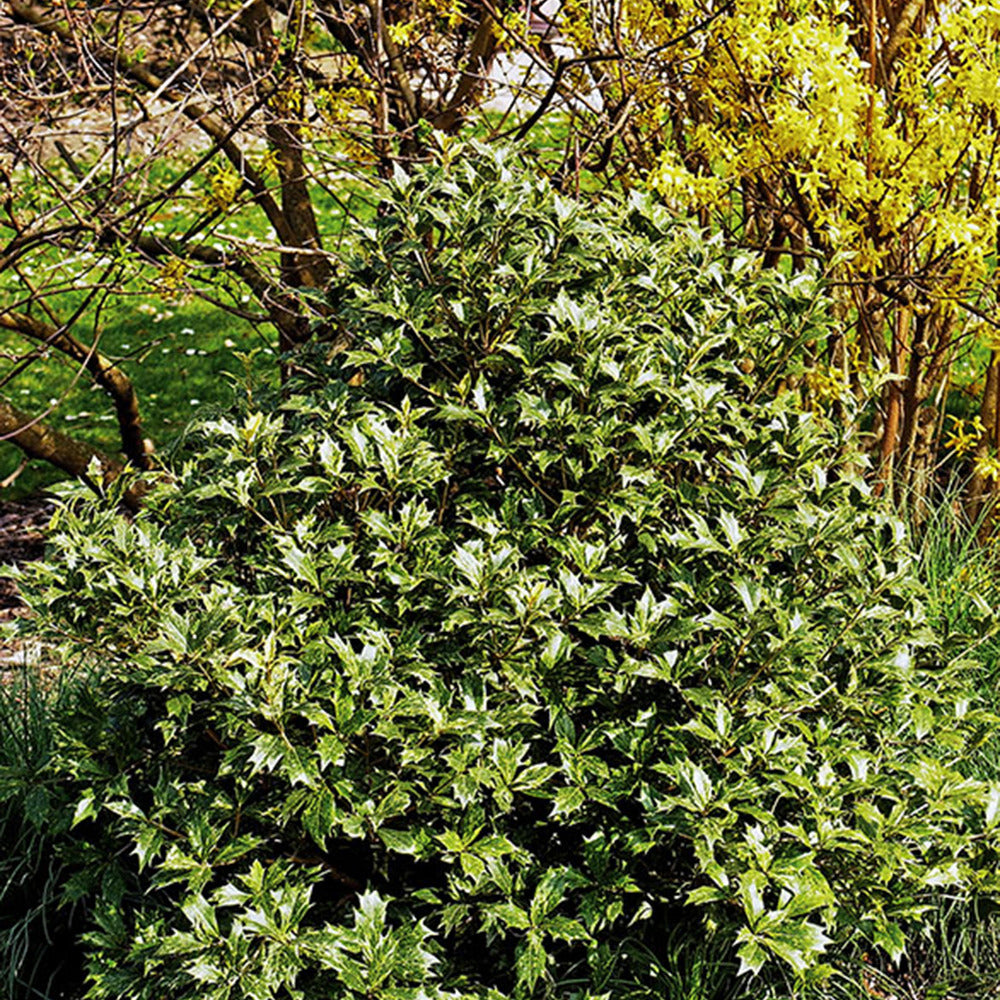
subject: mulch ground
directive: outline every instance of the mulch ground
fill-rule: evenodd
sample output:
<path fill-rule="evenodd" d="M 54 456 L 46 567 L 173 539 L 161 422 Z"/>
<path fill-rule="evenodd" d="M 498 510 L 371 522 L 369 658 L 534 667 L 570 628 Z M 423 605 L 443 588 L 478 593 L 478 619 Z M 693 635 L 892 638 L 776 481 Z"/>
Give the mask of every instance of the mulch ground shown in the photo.
<path fill-rule="evenodd" d="M 50 500 L 40 497 L 21 501 L 0 503 L 0 567 L 12 564 L 20 566 L 43 555 L 44 547 L 43 531 L 52 515 L 53 505 Z M 14 580 L 3 576 L 0 569 L 0 620 L 6 620 L 22 606 Z"/>
<path fill-rule="evenodd" d="M 31 560 L 40 558 L 44 552 L 44 530 L 50 520 L 53 508 L 52 501 L 40 496 L 20 501 L 0 502 L 0 622 L 5 622 L 26 612 L 14 580 L 3 574 L 3 567 L 14 565 L 20 566 Z M 15 672 L 12 668 L 25 666 L 29 659 L 24 648 L 18 643 L 0 637 L 0 683 L 10 683 Z"/>

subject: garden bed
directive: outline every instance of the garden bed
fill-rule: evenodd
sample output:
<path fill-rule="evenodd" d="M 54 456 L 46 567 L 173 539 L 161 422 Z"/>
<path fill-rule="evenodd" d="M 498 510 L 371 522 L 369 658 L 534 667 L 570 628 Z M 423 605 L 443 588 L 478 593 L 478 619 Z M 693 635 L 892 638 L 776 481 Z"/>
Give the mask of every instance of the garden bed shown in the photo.
<path fill-rule="evenodd" d="M 0 503 L 0 567 L 20 566 L 29 561 L 40 558 L 44 551 L 44 530 L 52 516 L 53 502 L 44 495 L 21 500 Z M 0 683 L 11 683 L 18 668 L 22 668 L 31 658 L 23 643 L 4 637 L 0 639 Z M 27 613 L 13 578 L 0 570 L 0 624 Z"/>

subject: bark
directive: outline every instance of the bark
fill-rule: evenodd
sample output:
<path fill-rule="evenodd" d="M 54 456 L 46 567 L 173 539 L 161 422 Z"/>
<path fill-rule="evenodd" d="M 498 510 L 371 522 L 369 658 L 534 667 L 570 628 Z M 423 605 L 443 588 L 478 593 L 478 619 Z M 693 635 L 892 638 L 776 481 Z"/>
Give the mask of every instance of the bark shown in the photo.
<path fill-rule="evenodd" d="M 487 12 L 483 16 L 472 40 L 465 69 L 447 106 L 433 120 L 434 127 L 446 131 L 452 131 L 461 124 L 466 110 L 481 92 L 488 78 L 488 72 L 494 56 L 496 47 L 493 16 Z"/>
<path fill-rule="evenodd" d="M 309 177 L 303 153 L 301 130 L 297 121 L 269 107 L 267 111 L 266 133 L 269 143 L 276 154 L 276 164 L 280 179 L 281 213 L 290 235 L 282 241 L 290 248 L 300 247 L 313 251 L 323 249 L 309 188 Z M 270 7 L 261 0 L 255 0 L 243 14 L 244 27 L 256 50 L 262 72 L 272 72 L 279 46 L 273 32 Z M 330 264 L 323 255 L 312 253 L 297 253 L 290 249 L 282 252 L 281 264 L 283 281 L 290 287 L 322 288 L 330 278 Z M 295 340 L 299 342 L 309 339 L 309 322 L 304 322 L 296 332 Z M 284 350 L 293 344 L 282 344 Z"/>
<path fill-rule="evenodd" d="M 131 381 L 125 373 L 96 350 L 82 343 L 67 332 L 51 326 L 25 314 L 7 312 L 0 315 L 0 327 L 10 330 L 63 353 L 85 368 L 94 380 L 108 395 L 114 404 L 123 451 L 130 464 L 141 470 L 149 470 L 151 464 L 142 429 L 138 400 Z"/>
<path fill-rule="evenodd" d="M 394 81 L 400 93 L 411 123 L 415 123 L 419 117 L 419 109 L 415 95 L 398 48 L 390 36 L 381 5 L 377 0 L 365 0 L 372 21 L 373 27 L 386 54 Z"/>
<path fill-rule="evenodd" d="M 882 64 L 886 73 L 890 71 L 893 63 L 901 47 L 911 33 L 925 4 L 925 0 L 907 0 L 892 28 L 889 40 L 882 53 Z"/>
<path fill-rule="evenodd" d="M 913 481 L 915 447 L 919 425 L 919 410 L 926 396 L 924 389 L 925 359 L 929 352 L 928 337 L 929 316 L 925 315 L 916 315 L 916 330 L 910 346 L 910 353 L 906 379 L 902 386 L 900 439 L 897 452 L 898 458 L 894 479 L 895 497 L 897 503 L 904 506 L 911 498 L 910 493 Z"/>
<path fill-rule="evenodd" d="M 124 470 L 122 463 L 90 445 L 68 436 L 36 420 L 12 406 L 7 400 L 0 398 L 0 439 L 10 441 L 31 458 L 41 459 L 86 482 L 98 493 L 103 486 L 117 478 Z M 138 482 L 125 493 L 122 501 L 131 509 L 137 509 L 147 489 L 146 484 Z M 96 466 L 100 476 L 100 482 L 95 482 L 92 476 Z"/>
<path fill-rule="evenodd" d="M 894 378 L 887 387 L 888 400 L 886 414 L 882 431 L 880 451 L 880 479 L 876 491 L 880 494 L 893 479 L 893 461 L 896 451 L 902 405 L 902 394 L 899 382 Z M 902 375 L 903 356 L 906 349 L 911 313 L 910 309 L 901 307 L 897 312 L 893 328 L 890 364 L 890 371 L 893 376 Z"/>
<path fill-rule="evenodd" d="M 974 458 L 981 459 L 988 457 L 1000 431 L 1000 422 L 997 417 L 1000 406 L 1000 354 L 993 352 L 987 370 L 980 410 L 981 420 L 987 432 L 983 435 L 974 452 Z M 993 519 L 985 516 L 993 493 L 993 481 L 974 469 L 966 495 L 967 510 L 972 523 L 979 524 L 981 534 L 987 535 L 991 532 Z"/>

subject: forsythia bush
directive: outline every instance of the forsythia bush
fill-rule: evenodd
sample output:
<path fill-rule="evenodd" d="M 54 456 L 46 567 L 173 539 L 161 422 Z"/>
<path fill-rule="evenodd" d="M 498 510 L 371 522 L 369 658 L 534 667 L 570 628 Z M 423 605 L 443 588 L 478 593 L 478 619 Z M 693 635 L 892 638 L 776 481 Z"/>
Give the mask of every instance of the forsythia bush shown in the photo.
<path fill-rule="evenodd" d="M 472 152 L 395 180 L 328 298 L 351 349 L 296 359 L 296 373 L 280 394 L 251 389 L 232 412 L 202 423 L 185 441 L 175 476 L 130 524 L 111 508 L 72 498 L 59 512 L 51 559 L 26 580 L 41 631 L 93 665 L 90 706 L 64 718 L 48 770 L 92 855 L 70 886 L 91 908 L 85 940 L 91 998 L 234 1000 L 238 998 L 637 996 L 671 926 L 729 941 L 747 975 L 776 968 L 815 982 L 855 943 L 899 955 L 933 891 L 991 887 L 1000 791 L 962 777 L 957 763 L 984 723 L 955 680 L 962 664 L 926 624 L 903 526 L 867 494 L 843 427 L 800 407 L 781 381 L 828 322 L 814 279 L 759 272 L 752 257 L 727 255 L 643 196 L 590 208 L 560 197 L 517 165 L 517 151 Z"/>

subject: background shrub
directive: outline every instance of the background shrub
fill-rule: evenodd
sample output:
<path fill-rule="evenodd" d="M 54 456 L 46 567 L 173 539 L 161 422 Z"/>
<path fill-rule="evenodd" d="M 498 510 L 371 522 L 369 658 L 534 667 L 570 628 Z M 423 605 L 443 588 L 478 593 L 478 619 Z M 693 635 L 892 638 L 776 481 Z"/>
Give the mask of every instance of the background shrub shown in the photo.
<path fill-rule="evenodd" d="M 472 151 L 408 177 L 398 173 L 328 299 L 348 351 L 299 356 L 280 396 L 248 386 L 234 410 L 206 421 L 183 442 L 173 483 L 158 490 L 134 521 L 72 498 L 59 512 L 51 562 L 30 572 L 37 627 L 99 663 L 102 724 L 67 724 L 52 771 L 75 787 L 74 818 L 112 838 L 86 941 L 91 997 L 190 998 L 661 995 L 672 927 L 708 936 L 746 972 L 822 982 L 835 958 L 859 943 L 899 956 L 933 892 L 990 885 L 1000 792 L 956 767 L 989 718 L 972 709 L 957 679 L 963 663 L 927 625 L 904 528 L 863 486 L 844 422 L 802 410 L 788 385 L 829 320 L 813 276 L 760 273 L 753 257 L 728 255 L 644 197 L 584 208 L 518 168 L 516 151 Z"/>

